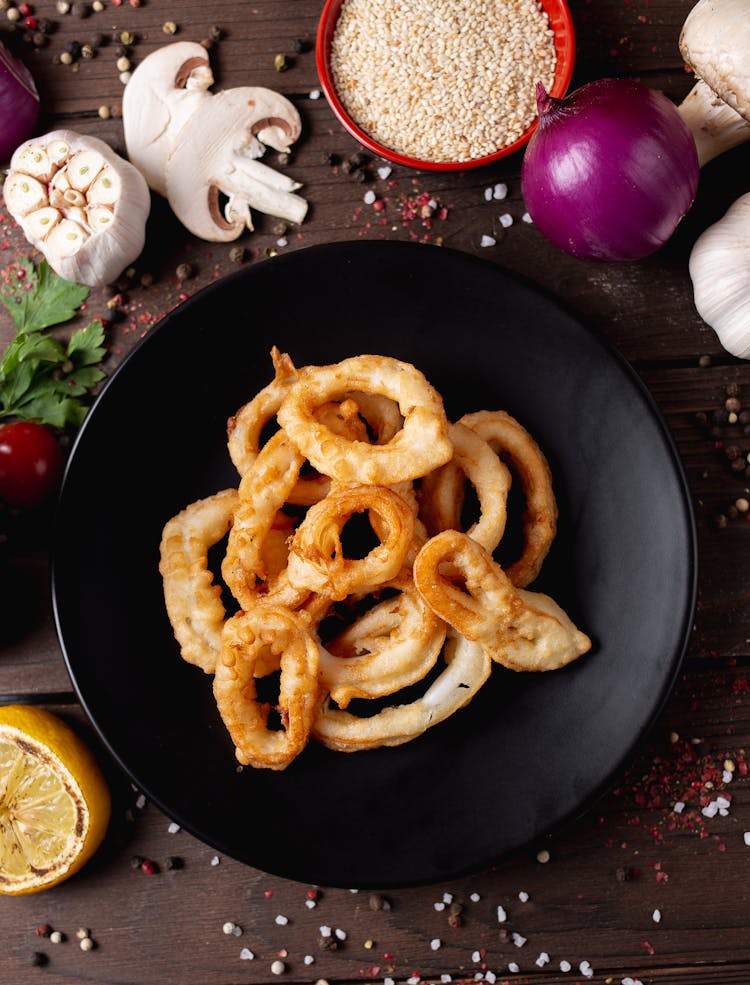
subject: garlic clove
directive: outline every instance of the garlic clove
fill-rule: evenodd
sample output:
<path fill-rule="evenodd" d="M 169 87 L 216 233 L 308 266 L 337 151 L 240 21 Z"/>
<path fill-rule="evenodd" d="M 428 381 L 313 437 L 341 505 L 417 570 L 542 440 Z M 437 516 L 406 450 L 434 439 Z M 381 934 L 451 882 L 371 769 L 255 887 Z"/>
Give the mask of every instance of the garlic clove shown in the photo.
<path fill-rule="evenodd" d="M 3 193 L 9 212 L 23 228 L 28 240 L 44 254 L 51 267 L 63 278 L 93 287 L 109 283 L 137 258 L 144 246 L 146 221 L 150 208 L 150 194 L 145 179 L 133 165 L 121 158 L 103 141 L 71 131 L 54 131 L 18 147 L 12 158 Z M 22 168 L 44 169 L 44 154 L 50 164 L 45 182 L 27 172 Z"/>
<path fill-rule="evenodd" d="M 115 219 L 112 210 L 103 205 L 94 205 L 88 207 L 86 211 L 86 219 L 88 227 L 93 234 L 99 233 L 107 229 Z"/>
<path fill-rule="evenodd" d="M 61 214 L 57 209 L 50 206 L 47 206 L 29 213 L 23 218 L 21 224 L 28 238 L 35 240 L 43 240 L 51 231 L 61 218 Z"/>
<path fill-rule="evenodd" d="M 30 144 L 24 151 L 19 160 L 18 165 L 19 169 L 28 175 L 36 178 L 42 182 L 48 182 L 55 169 L 53 164 L 45 148 L 37 144 Z"/>
<path fill-rule="evenodd" d="M 93 151 L 87 150 L 78 152 L 68 161 L 66 170 L 70 184 L 73 188 L 83 192 L 87 190 L 104 166 L 104 161 L 100 154 Z"/>
<path fill-rule="evenodd" d="M 45 186 L 38 180 L 22 172 L 9 174 L 4 186 L 4 191 L 7 205 L 14 217 L 25 215 L 48 204 L 48 196 Z"/>
<path fill-rule="evenodd" d="M 100 173 L 88 189 L 87 198 L 90 203 L 94 203 L 102 205 L 114 205 L 118 200 L 121 194 L 121 184 L 117 175 L 112 169 L 105 167 Z"/>
<path fill-rule="evenodd" d="M 89 234 L 84 228 L 72 219 L 61 218 L 46 238 L 45 242 L 48 250 L 53 252 L 57 256 L 63 258 L 75 255 L 88 238 Z"/>

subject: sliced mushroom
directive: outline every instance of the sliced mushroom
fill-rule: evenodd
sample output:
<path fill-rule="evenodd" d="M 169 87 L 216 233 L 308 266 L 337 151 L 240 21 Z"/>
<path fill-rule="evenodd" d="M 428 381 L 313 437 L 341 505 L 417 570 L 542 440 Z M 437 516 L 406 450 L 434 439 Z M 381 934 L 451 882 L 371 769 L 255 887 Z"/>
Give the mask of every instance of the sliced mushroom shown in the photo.
<path fill-rule="evenodd" d="M 268 145 L 283 153 L 300 137 L 301 121 L 295 106 L 278 92 L 262 87 L 237 87 L 214 94 L 207 91 L 213 81 L 203 47 L 186 42 L 169 45 L 149 55 L 136 69 L 126 87 L 123 108 L 123 119 L 129 158 L 140 168 L 152 189 L 166 196 L 179 220 L 198 237 L 213 241 L 232 241 L 246 228 L 253 229 L 252 208 L 299 224 L 307 213 L 307 201 L 295 193 L 302 185 L 258 161 Z"/>
<path fill-rule="evenodd" d="M 122 159 L 102 140 L 61 129 L 22 144 L 13 155 L 3 190 L 6 206 L 31 243 L 43 253 L 52 268 L 63 278 L 92 287 L 111 282 L 141 253 L 145 239 L 145 227 L 150 208 L 150 193 L 145 179 L 132 164 Z"/>
<path fill-rule="evenodd" d="M 206 50 L 202 45 L 192 42 L 177 42 L 151 52 L 135 69 L 125 88 L 123 96 L 123 125 L 128 158 L 141 172 L 152 189 L 166 197 L 166 164 L 172 146 L 184 124 L 198 104 L 213 95 L 207 91 L 214 82 Z"/>
<path fill-rule="evenodd" d="M 686 64 L 694 71 L 698 81 L 678 109 L 693 133 L 701 166 L 720 154 L 750 138 L 750 11 L 746 0 L 698 0 L 686 18 L 679 40 L 679 47 Z"/>
<path fill-rule="evenodd" d="M 265 148 L 256 134 L 273 126 L 286 141 L 278 140 L 279 148 L 287 148 L 300 134 L 300 121 L 296 110 L 284 97 L 268 89 L 240 87 L 223 91 L 196 109 L 184 128 L 169 157 L 167 165 L 167 196 L 173 210 L 182 223 L 198 237 L 212 241 L 229 241 L 237 238 L 245 227 L 253 229 L 251 208 L 298 224 L 304 219 L 307 209 L 306 199 L 294 193 L 301 185 L 256 160 Z M 221 205 L 221 195 L 229 199 L 224 209 Z"/>

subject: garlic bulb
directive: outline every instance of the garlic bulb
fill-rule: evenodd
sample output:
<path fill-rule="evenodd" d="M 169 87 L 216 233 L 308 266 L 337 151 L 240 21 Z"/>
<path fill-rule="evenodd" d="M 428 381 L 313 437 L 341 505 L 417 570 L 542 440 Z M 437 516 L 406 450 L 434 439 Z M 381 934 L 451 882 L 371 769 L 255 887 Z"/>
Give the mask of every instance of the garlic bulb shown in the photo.
<path fill-rule="evenodd" d="M 150 192 L 145 179 L 133 165 L 121 158 L 102 140 L 67 130 L 57 130 L 27 141 L 18 147 L 12 156 L 3 192 L 8 211 L 21 227 L 30 243 L 42 252 L 54 271 L 63 278 L 91 287 L 103 285 L 115 279 L 142 251 L 145 239 L 145 225 L 150 209 Z"/>
<path fill-rule="evenodd" d="M 689 271 L 693 283 L 695 304 L 699 314 L 716 332 L 723 347 L 730 353 L 740 358 L 750 359 L 750 192 L 739 198 L 720 220 L 705 230 L 694 243 L 689 262 Z"/>

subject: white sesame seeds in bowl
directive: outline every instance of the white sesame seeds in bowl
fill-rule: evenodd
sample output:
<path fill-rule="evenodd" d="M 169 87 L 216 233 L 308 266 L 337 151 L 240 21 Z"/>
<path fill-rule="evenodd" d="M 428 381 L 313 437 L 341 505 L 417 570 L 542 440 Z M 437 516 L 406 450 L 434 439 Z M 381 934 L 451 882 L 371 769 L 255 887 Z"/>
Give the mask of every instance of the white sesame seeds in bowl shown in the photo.
<path fill-rule="evenodd" d="M 575 49 L 574 29 L 566 0 L 377 0 L 326 0 L 317 33 L 316 56 L 321 85 L 331 108 L 345 129 L 372 153 L 396 163 L 425 170 L 458 170 L 483 166 L 519 150 L 526 144 L 537 124 L 536 84 L 539 80 L 553 96 L 564 96 L 572 75 Z"/>

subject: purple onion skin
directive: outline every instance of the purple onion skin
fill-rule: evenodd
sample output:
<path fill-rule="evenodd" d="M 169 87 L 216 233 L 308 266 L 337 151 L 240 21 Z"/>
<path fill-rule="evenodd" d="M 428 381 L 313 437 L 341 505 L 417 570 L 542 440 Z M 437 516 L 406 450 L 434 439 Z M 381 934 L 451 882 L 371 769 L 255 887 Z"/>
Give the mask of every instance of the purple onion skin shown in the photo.
<path fill-rule="evenodd" d="M 25 66 L 0 43 L 0 162 L 7 161 L 17 147 L 32 135 L 40 114 L 40 101 L 32 75 Z"/>
<path fill-rule="evenodd" d="M 537 88 L 540 122 L 526 149 L 522 165 L 522 192 L 528 212 L 536 226 L 556 247 L 579 258 L 607 261 L 635 260 L 650 255 L 666 243 L 692 204 L 698 187 L 699 167 L 694 138 L 673 103 L 662 92 L 628 79 L 603 79 L 586 84 L 563 99 L 549 97 L 540 83 Z"/>

